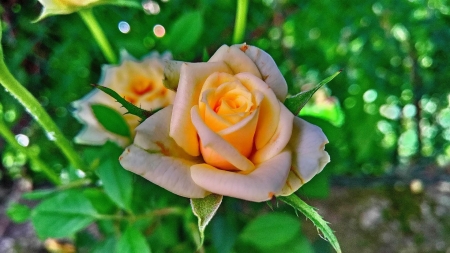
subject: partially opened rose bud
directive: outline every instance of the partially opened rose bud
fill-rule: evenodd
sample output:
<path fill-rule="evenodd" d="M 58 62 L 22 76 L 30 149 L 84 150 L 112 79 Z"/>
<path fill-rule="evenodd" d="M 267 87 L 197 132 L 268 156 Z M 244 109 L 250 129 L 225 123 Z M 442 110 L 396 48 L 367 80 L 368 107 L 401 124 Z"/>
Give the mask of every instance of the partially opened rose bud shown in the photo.
<path fill-rule="evenodd" d="M 101 4 L 101 3 L 106 1 L 98 0 L 37 0 L 44 6 L 41 13 L 37 20 L 38 21 L 48 16 L 55 15 L 69 14 L 77 11 L 84 8 L 89 8 L 95 5 Z"/>
<path fill-rule="evenodd" d="M 324 147 L 328 141 L 321 129 L 297 117 L 283 103 L 287 95 L 287 84 L 272 57 L 258 47 L 243 45 L 223 46 L 205 63 L 172 63 L 165 71 L 166 85 L 177 91 L 173 106 L 169 106 L 149 118 L 137 127 L 134 143 L 125 150 L 120 159 L 123 167 L 176 194 L 191 198 L 202 198 L 212 193 L 253 201 L 265 201 L 275 196 L 283 196 L 291 194 L 322 170 L 330 158 Z"/>
<path fill-rule="evenodd" d="M 125 52 L 122 52 L 121 63 L 118 65 L 107 65 L 103 67 L 102 75 L 99 85 L 107 87 L 113 90 L 128 101 L 141 108 L 149 111 L 166 107 L 172 103 L 175 95 L 173 91 L 167 89 L 163 84 L 163 61 L 169 59 L 171 55 L 167 54 L 162 57 L 156 52 L 150 54 L 139 61 L 135 59 Z M 85 124 L 85 128 L 75 137 L 75 142 L 82 144 L 99 145 L 103 144 L 108 140 L 113 141 L 124 147 L 129 144 L 129 138 L 113 133 L 105 129 L 99 122 L 93 113 L 92 106 L 98 104 L 110 107 L 119 112 L 124 117 L 134 137 L 134 129 L 139 123 L 140 118 L 134 115 L 126 114 L 127 111 L 113 98 L 98 89 L 97 88 L 80 100 L 73 102 L 73 107 L 75 108 L 74 115 L 79 121 Z"/>

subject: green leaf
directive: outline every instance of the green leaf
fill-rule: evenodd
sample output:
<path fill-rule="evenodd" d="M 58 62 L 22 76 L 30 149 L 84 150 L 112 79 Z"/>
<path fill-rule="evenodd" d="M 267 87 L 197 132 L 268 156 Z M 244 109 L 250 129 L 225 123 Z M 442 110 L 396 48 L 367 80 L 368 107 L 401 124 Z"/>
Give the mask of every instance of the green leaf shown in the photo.
<path fill-rule="evenodd" d="M 191 204 L 192 210 L 194 214 L 198 219 L 198 226 L 200 233 L 200 243 L 199 247 L 203 246 L 204 238 L 204 232 L 206 227 L 215 214 L 222 202 L 223 196 L 215 194 L 211 194 L 203 198 L 191 199 Z"/>
<path fill-rule="evenodd" d="M 128 125 L 126 121 L 122 115 L 117 111 L 107 106 L 100 104 L 94 104 L 90 106 L 96 118 L 103 127 L 107 130 L 113 133 L 126 137 L 131 138 L 131 133 Z"/>
<path fill-rule="evenodd" d="M 115 203 L 111 200 L 111 198 L 107 196 L 103 189 L 89 188 L 88 188 L 83 191 L 83 193 L 90 201 L 94 207 L 99 213 L 104 214 L 113 214 L 116 210 L 117 212 L 117 207 Z"/>
<path fill-rule="evenodd" d="M 96 211 L 88 199 L 78 191 L 64 191 L 66 192 L 61 192 L 39 204 L 32 212 L 31 220 L 40 238 L 52 237 L 57 238 L 69 237 L 78 231 L 84 228 L 94 221 L 97 214 Z"/>
<path fill-rule="evenodd" d="M 31 200 L 37 200 L 49 197 L 50 196 L 56 192 L 56 190 L 54 189 L 47 189 L 43 190 L 36 190 L 22 194 L 22 198 L 24 199 Z"/>
<path fill-rule="evenodd" d="M 115 238 L 111 237 L 107 237 L 104 241 L 98 243 L 93 250 L 92 253 L 109 253 L 114 252 L 115 247 L 116 243 Z"/>
<path fill-rule="evenodd" d="M 301 211 L 306 217 L 312 221 L 315 226 L 319 229 L 323 236 L 325 240 L 329 241 L 336 251 L 336 252 L 341 253 L 341 251 L 339 243 L 333 232 L 326 221 L 315 211 L 313 207 L 310 206 L 293 193 L 289 196 L 281 196 L 277 197 L 277 198 L 290 205 L 295 209 Z"/>
<path fill-rule="evenodd" d="M 286 243 L 295 238 L 298 234 L 300 230 L 300 221 L 291 215 L 279 213 L 269 213 L 255 219 L 245 227 L 240 235 L 240 239 L 261 249 L 264 249 L 276 247 Z"/>
<path fill-rule="evenodd" d="M 116 249 L 115 253 L 150 253 L 151 251 L 149 246 L 146 241 L 145 237 L 136 229 L 130 226 L 126 229 L 126 230 L 122 235 L 117 243 Z"/>
<path fill-rule="evenodd" d="M 316 91 L 329 82 L 334 79 L 337 75 L 341 73 L 342 69 L 334 74 L 327 78 L 323 80 L 311 90 L 301 92 L 295 95 L 290 97 L 285 100 L 284 104 L 294 115 L 298 115 L 300 111 L 306 104 L 311 98 Z"/>
<path fill-rule="evenodd" d="M 21 223 L 24 222 L 29 219 L 30 215 L 31 215 L 31 211 L 29 207 L 18 203 L 13 203 L 7 208 L 6 212 L 7 216 L 13 221 L 17 223 Z"/>
<path fill-rule="evenodd" d="M 170 48 L 174 54 L 177 54 L 185 52 L 192 48 L 198 41 L 200 37 L 203 32 L 204 24 L 201 11 L 194 11 L 192 12 L 188 12 L 183 15 L 177 20 L 175 22 L 171 28 L 167 33 L 169 38 L 168 48 Z"/>
<path fill-rule="evenodd" d="M 161 108 L 150 111 L 145 110 L 138 107 L 126 100 L 113 90 L 107 87 L 102 86 L 100 85 L 92 84 L 92 86 L 104 92 L 115 99 L 119 103 L 128 111 L 127 113 L 137 116 L 143 120 L 147 119 L 149 117 L 161 109 Z"/>
<path fill-rule="evenodd" d="M 122 168 L 120 164 L 118 159 L 122 151 L 115 143 L 108 142 L 104 145 L 104 149 L 105 157 L 101 161 L 100 165 L 98 166 L 97 173 L 103 184 L 106 193 L 117 205 L 126 210 L 131 210 L 130 206 L 132 197 L 133 183 L 133 174 L 130 172 Z"/>

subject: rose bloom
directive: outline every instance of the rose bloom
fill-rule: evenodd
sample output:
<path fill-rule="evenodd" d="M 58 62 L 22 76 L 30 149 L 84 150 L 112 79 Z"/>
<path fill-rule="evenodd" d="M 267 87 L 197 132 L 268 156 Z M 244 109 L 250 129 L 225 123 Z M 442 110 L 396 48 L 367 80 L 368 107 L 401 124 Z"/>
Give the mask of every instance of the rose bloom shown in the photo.
<path fill-rule="evenodd" d="M 134 143 L 125 150 L 120 158 L 123 167 L 176 194 L 190 198 L 202 198 L 212 193 L 258 202 L 268 200 L 275 196 L 291 194 L 315 175 L 329 162 L 329 155 L 323 148 L 328 141 L 321 129 L 293 115 L 283 104 L 287 93 L 287 84 L 271 56 L 257 47 L 245 45 L 222 46 L 207 63 L 169 63 L 166 67 L 166 76 L 175 80 L 179 79 L 176 96 L 173 105 L 165 108 L 149 118 L 137 127 Z"/>
<path fill-rule="evenodd" d="M 174 92 L 166 88 L 163 84 L 163 72 L 164 68 L 163 61 L 171 58 L 169 53 L 162 56 L 154 52 L 145 57 L 140 61 L 135 59 L 123 50 L 121 57 L 121 62 L 118 66 L 110 65 L 104 65 L 102 73 L 102 77 L 99 84 L 112 89 L 127 100 L 137 106 L 147 110 L 152 110 L 161 108 L 167 106 L 172 103 L 175 96 Z M 90 105 L 99 104 L 110 107 L 122 114 L 134 136 L 134 130 L 139 123 L 140 118 L 134 115 L 126 114 L 127 110 L 120 105 L 116 100 L 102 91 L 96 89 L 80 100 L 71 103 L 75 109 L 74 116 L 81 122 L 85 124 L 84 128 L 75 138 L 75 142 L 80 144 L 101 145 L 108 140 L 114 141 L 123 147 L 130 144 L 128 138 L 116 134 L 108 131 L 100 124 L 94 115 Z"/>

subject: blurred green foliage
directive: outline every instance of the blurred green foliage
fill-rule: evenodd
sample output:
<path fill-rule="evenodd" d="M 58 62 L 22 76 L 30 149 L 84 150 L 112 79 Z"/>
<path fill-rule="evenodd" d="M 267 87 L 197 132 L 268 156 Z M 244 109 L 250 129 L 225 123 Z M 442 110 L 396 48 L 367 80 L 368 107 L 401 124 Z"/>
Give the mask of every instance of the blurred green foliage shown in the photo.
<path fill-rule="evenodd" d="M 263 0 L 250 2 L 245 41 L 266 51 L 275 59 L 288 83 L 290 94 L 296 94 L 341 69 L 343 73 L 337 77 L 307 104 L 300 115 L 323 129 L 330 141 L 326 147 L 332 159 L 323 172 L 298 191 L 301 195 L 312 198 L 326 198 L 330 191 L 330 178 L 353 177 L 357 178 L 398 176 L 419 177 L 428 171 L 409 169 L 415 165 L 433 165 L 434 173 L 444 172 L 450 162 L 450 67 L 448 63 L 450 34 L 450 3 L 444 0 L 376 1 L 322 1 Z M 106 159 L 113 154 L 118 156 L 121 150 L 113 144 L 97 147 L 75 146 L 94 173 L 87 177 L 69 166 L 58 150 L 21 106 L 5 91 L 0 96 L 0 112 L 2 119 L 15 134 L 24 134 L 29 140 L 28 148 L 37 154 L 66 181 L 91 186 L 67 191 L 63 189 L 33 193 L 35 198 L 47 199 L 32 212 L 17 204 L 10 208 L 11 217 L 19 222 L 31 216 L 40 237 L 70 236 L 83 252 L 113 252 L 114 247 L 124 253 L 150 246 L 152 252 L 189 252 L 195 250 L 196 221 L 188 208 L 188 200 L 174 195 L 120 168 L 118 162 Z M 102 66 L 106 61 L 85 25 L 77 14 L 49 17 L 38 23 L 31 23 L 41 12 L 37 1 L 22 2 L 11 0 L 1 4 L 4 58 L 13 75 L 31 91 L 68 137 L 72 138 L 82 127 L 71 115 L 70 103 L 82 97 L 93 89 L 89 84 L 98 82 Z M 191 2 L 171 0 L 151 2 L 158 4 L 158 13 L 115 6 L 101 6 L 94 8 L 94 13 L 116 52 L 125 49 L 138 58 L 152 51 L 172 51 L 175 60 L 200 61 L 223 44 L 231 44 L 234 25 L 236 2 L 231 0 L 219 1 L 204 0 Z M 290 213 L 267 214 L 269 208 L 264 205 L 224 198 L 224 204 L 206 231 L 206 252 L 271 252 L 288 247 L 294 252 L 322 252 L 317 245 L 313 247 L 300 232 L 301 222 Z M 20 177 L 31 178 L 36 188 L 49 186 L 41 172 L 28 164 L 25 156 L 0 139 L 2 183 Z M 115 236 L 119 229 L 123 234 L 101 240 L 87 230 L 80 230 L 95 220 L 98 233 Z M 142 218 L 127 222 L 116 217 L 124 212 Z M 154 215 L 153 210 L 175 207 L 169 215 Z M 166 34 L 162 37 L 155 36 L 154 25 L 163 25 Z M 126 22 L 130 28 L 129 32 L 120 32 L 119 22 Z M 276 235 L 262 233 L 271 226 L 281 231 Z M 65 222 L 58 221 L 58 214 L 48 214 L 48 210 L 65 215 Z M 347 180 L 347 185 L 358 184 L 358 180 Z M 291 210 L 283 205 L 276 209 Z M 83 212 L 70 213 L 82 207 Z M 399 212 L 409 212 L 399 206 Z M 59 227 L 49 231 L 50 225 Z"/>

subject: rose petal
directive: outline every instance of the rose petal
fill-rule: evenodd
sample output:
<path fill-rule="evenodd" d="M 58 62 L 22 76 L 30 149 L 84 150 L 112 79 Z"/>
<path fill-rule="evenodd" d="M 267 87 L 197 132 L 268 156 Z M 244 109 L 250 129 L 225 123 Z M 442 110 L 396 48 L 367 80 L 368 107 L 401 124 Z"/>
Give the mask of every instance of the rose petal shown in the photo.
<path fill-rule="evenodd" d="M 201 159 L 188 155 L 183 149 L 179 147 L 173 139 L 169 137 L 169 131 L 170 121 L 171 115 L 173 111 L 173 105 L 169 105 L 156 113 L 147 119 L 139 125 L 136 129 L 136 135 L 134 140 L 134 144 L 139 147 L 145 150 L 162 152 L 165 156 L 171 156 L 196 162 L 202 162 Z"/>
<path fill-rule="evenodd" d="M 252 92 L 256 91 L 260 92 L 265 96 L 259 105 L 260 109 L 260 114 L 255 136 L 255 146 L 257 150 L 261 149 L 267 144 L 274 134 L 278 126 L 279 119 L 280 115 L 280 104 L 278 100 L 273 92 L 267 84 L 260 79 L 251 74 L 247 73 L 241 73 L 236 75 L 236 76 L 246 88 Z"/>
<path fill-rule="evenodd" d="M 190 167 L 197 163 L 188 160 L 167 156 L 166 156 L 161 153 L 150 153 L 133 144 L 124 151 L 120 158 L 121 165 L 126 169 L 141 176 L 150 181 L 178 195 L 189 198 L 202 198 L 208 195 L 209 193 L 195 183 L 190 176 Z"/>
<path fill-rule="evenodd" d="M 324 149 L 325 144 L 328 143 L 328 140 L 320 128 L 297 117 L 294 117 L 294 121 L 291 139 L 288 145 L 291 147 L 292 153 L 292 167 L 281 195 L 289 195 L 297 190 L 302 185 L 310 180 L 318 173 L 319 173 L 330 160 L 328 153 Z"/>
<path fill-rule="evenodd" d="M 222 45 L 213 55 L 208 62 L 225 62 L 232 70 L 234 74 L 245 72 L 250 73 L 258 77 L 258 78 L 262 78 L 260 72 L 254 62 L 243 52 L 238 48 L 234 47 L 230 47 L 226 45 Z"/>
<path fill-rule="evenodd" d="M 278 67 L 272 57 L 264 51 L 256 47 L 243 44 L 230 46 L 233 48 L 244 49 L 246 50 L 242 51 L 253 61 L 259 70 L 261 74 L 262 78 L 270 87 L 281 102 L 284 102 L 285 98 L 286 98 L 288 89 L 286 81 L 280 71 Z"/>
<path fill-rule="evenodd" d="M 222 62 L 218 63 L 184 63 L 181 68 L 180 75 L 180 79 L 177 91 L 173 105 L 174 105 L 171 119 L 170 130 L 170 135 L 180 147 L 181 147 L 189 154 L 193 156 L 199 156 L 199 143 L 197 137 L 197 133 L 191 121 L 190 114 L 191 107 L 199 103 L 198 102 L 200 93 L 204 82 L 208 76 L 215 72 L 222 72 L 231 73 L 231 70 Z"/>
<path fill-rule="evenodd" d="M 140 175 L 152 182 L 176 194 L 191 198 L 205 197 L 207 193 L 193 182 L 190 176 L 190 166 L 203 162 L 202 160 L 188 155 L 169 137 L 169 131 L 170 119 L 172 112 L 172 106 L 168 106 L 151 116 L 136 128 L 136 136 L 133 144 L 126 149 L 122 155 L 120 161 L 123 167 L 128 170 Z"/>
<path fill-rule="evenodd" d="M 280 118 L 277 129 L 275 133 L 266 145 L 261 149 L 255 152 L 251 159 L 255 164 L 258 164 L 272 158 L 272 157 L 276 155 L 284 149 L 288 143 L 291 137 L 292 133 L 293 122 L 294 116 L 281 102 L 280 104 Z"/>
<path fill-rule="evenodd" d="M 271 159 L 263 163 L 258 165 L 254 171 L 246 175 L 234 172 L 219 170 L 207 164 L 196 164 L 191 167 L 191 176 L 195 183 L 207 190 L 217 194 L 258 202 L 265 201 L 271 199 L 274 195 L 278 195 L 286 181 L 289 170 L 291 158 L 291 153 L 286 150 Z"/>
<path fill-rule="evenodd" d="M 238 150 L 225 140 L 218 134 L 214 132 L 204 123 L 199 114 L 198 106 L 193 106 L 191 112 L 191 118 L 194 125 L 197 131 L 203 147 L 205 151 L 202 151 L 203 159 L 208 163 L 214 164 L 212 163 L 222 162 L 215 159 L 211 159 L 211 157 L 219 158 L 221 157 L 235 167 L 240 170 L 246 171 L 250 171 L 254 169 L 254 164 L 239 152 Z"/>

